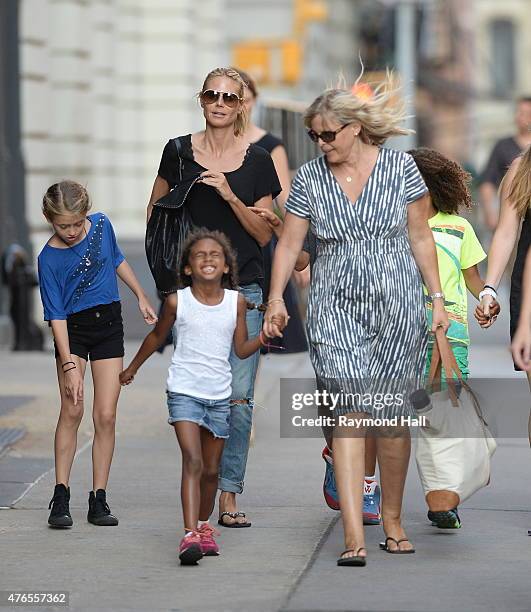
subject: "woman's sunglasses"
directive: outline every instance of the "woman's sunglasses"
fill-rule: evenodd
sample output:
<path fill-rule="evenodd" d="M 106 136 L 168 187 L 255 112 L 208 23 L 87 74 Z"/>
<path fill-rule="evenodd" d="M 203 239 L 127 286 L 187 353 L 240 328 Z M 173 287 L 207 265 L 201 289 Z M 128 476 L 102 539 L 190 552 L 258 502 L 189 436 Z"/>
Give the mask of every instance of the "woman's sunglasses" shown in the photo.
<path fill-rule="evenodd" d="M 208 105 L 216 103 L 220 97 L 225 105 L 230 108 L 234 108 L 241 102 L 241 98 L 235 93 L 219 91 L 210 89 L 203 91 L 200 95 L 202 102 Z"/>
<path fill-rule="evenodd" d="M 332 143 L 335 139 L 337 134 L 350 124 L 346 124 L 334 131 L 325 131 L 318 133 L 311 129 L 307 132 L 309 136 L 312 141 L 317 143 L 320 138 L 324 143 Z"/>

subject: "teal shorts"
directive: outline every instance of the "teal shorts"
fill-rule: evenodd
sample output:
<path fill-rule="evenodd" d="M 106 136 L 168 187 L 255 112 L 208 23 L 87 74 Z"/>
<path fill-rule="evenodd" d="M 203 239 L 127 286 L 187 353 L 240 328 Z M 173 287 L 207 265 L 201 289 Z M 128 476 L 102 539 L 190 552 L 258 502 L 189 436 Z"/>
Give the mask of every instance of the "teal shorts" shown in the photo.
<path fill-rule="evenodd" d="M 468 352 L 468 346 L 461 344 L 454 344 L 450 343 L 451 348 L 464 380 L 467 380 L 469 375 Z M 433 348 L 433 344 L 429 344 L 428 349 L 427 360 L 425 372 L 425 378 L 428 378 L 431 362 Z M 446 377 L 443 367 L 442 378 Z"/>

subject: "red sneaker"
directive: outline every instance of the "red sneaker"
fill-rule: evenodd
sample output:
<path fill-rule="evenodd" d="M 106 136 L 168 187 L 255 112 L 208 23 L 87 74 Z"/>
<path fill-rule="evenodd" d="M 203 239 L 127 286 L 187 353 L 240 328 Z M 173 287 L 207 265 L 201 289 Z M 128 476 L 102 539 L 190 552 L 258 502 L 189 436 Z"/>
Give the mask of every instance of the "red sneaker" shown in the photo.
<path fill-rule="evenodd" d="M 219 536 L 220 532 L 207 523 L 205 523 L 197 530 L 200 537 L 200 545 L 203 556 L 219 556 L 219 547 L 214 539 L 214 535 Z"/>
<path fill-rule="evenodd" d="M 337 490 L 333 465 L 333 460 L 332 453 L 327 445 L 325 446 L 322 452 L 322 456 L 325 461 L 326 466 L 323 487 L 323 492 L 326 503 L 332 510 L 340 510 L 339 502 L 339 498 Z"/>
<path fill-rule="evenodd" d="M 203 557 L 200 534 L 196 531 L 194 531 L 185 536 L 181 541 L 179 547 L 179 558 L 181 562 L 181 565 L 196 565 L 199 560 Z"/>

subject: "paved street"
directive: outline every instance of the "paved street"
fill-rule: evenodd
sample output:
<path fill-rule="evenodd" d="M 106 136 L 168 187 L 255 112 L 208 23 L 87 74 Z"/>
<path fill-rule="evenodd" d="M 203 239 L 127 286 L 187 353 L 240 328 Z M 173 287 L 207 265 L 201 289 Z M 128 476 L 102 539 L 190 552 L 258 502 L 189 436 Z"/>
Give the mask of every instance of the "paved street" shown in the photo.
<path fill-rule="evenodd" d="M 53 490 L 52 451 L 57 405 L 57 394 L 52 354 L 24 353 L 0 352 L 0 428 L 25 430 L 25 435 L 0 457 L 0 506 L 21 497 L 11 509 L 0 510 L 0 589 L 69 590 L 72 610 L 226 610 L 251 611 L 372 610 L 442 612 L 451 609 L 529 611 L 529 575 L 531 564 L 531 539 L 526 534 L 531 525 L 531 456 L 523 427 L 520 436 L 500 441 L 494 457 L 492 483 L 462 506 L 463 529 L 446 533 L 429 526 L 414 462 L 410 467 L 405 505 L 405 525 L 418 553 L 411 557 L 392 557 L 378 550 L 382 528 L 367 527 L 368 563 L 366 568 L 336 568 L 335 560 L 343 548 L 341 524 L 336 513 L 325 507 L 321 493 L 323 470 L 320 439 L 294 440 L 279 438 L 279 377 L 311 377 L 312 371 L 306 355 L 268 356 L 262 360 L 257 389 L 256 439 L 250 454 L 246 489 L 240 503 L 254 525 L 248 530 L 221 530 L 222 557 L 204 559 L 198 568 L 181 568 L 175 553 L 182 529 L 179 498 L 180 456 L 173 432 L 165 422 L 164 383 L 169 353 L 152 357 L 131 388 L 124 389 L 120 400 L 116 451 L 109 488 L 109 502 L 121 521 L 117 529 L 98 529 L 86 522 L 86 500 L 90 486 L 90 413 L 83 420 L 71 485 L 74 528 L 60 533 L 46 528 L 47 506 Z M 491 335 L 473 328 L 472 375 L 512 378 L 519 392 L 527 391 L 523 378 L 513 372 L 509 354 L 503 340 L 506 315 Z M 138 344 L 129 340 L 127 348 L 129 356 Z"/>

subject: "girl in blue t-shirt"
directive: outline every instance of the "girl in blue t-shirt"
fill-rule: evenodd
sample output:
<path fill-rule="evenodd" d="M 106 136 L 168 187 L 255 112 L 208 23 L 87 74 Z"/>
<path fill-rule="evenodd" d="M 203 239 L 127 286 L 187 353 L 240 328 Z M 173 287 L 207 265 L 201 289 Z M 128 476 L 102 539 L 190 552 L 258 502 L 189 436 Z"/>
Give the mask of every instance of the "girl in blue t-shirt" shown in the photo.
<path fill-rule="evenodd" d="M 106 489 L 115 441 L 115 419 L 120 386 L 119 379 L 124 355 L 123 330 L 117 275 L 124 281 L 138 298 L 138 306 L 147 324 L 156 323 L 154 310 L 117 244 L 113 228 L 108 218 L 102 213 L 87 215 L 91 205 L 87 189 L 73 181 L 62 181 L 51 186 L 44 195 L 42 209 L 54 232 L 40 253 L 38 259 L 39 281 L 45 319 L 53 331 L 61 407 L 55 434 L 55 457 L 56 485 L 50 507 L 49 525 L 58 528 L 71 527 L 73 523 L 69 508 L 70 493 L 69 480 L 77 442 L 77 431 L 83 415 L 83 381 L 87 362 L 90 358 L 94 390 L 93 418 L 95 430 L 93 445 L 93 489 L 89 495 L 88 521 L 99 526 L 118 525 L 118 520 L 111 512 L 106 500 Z"/>

